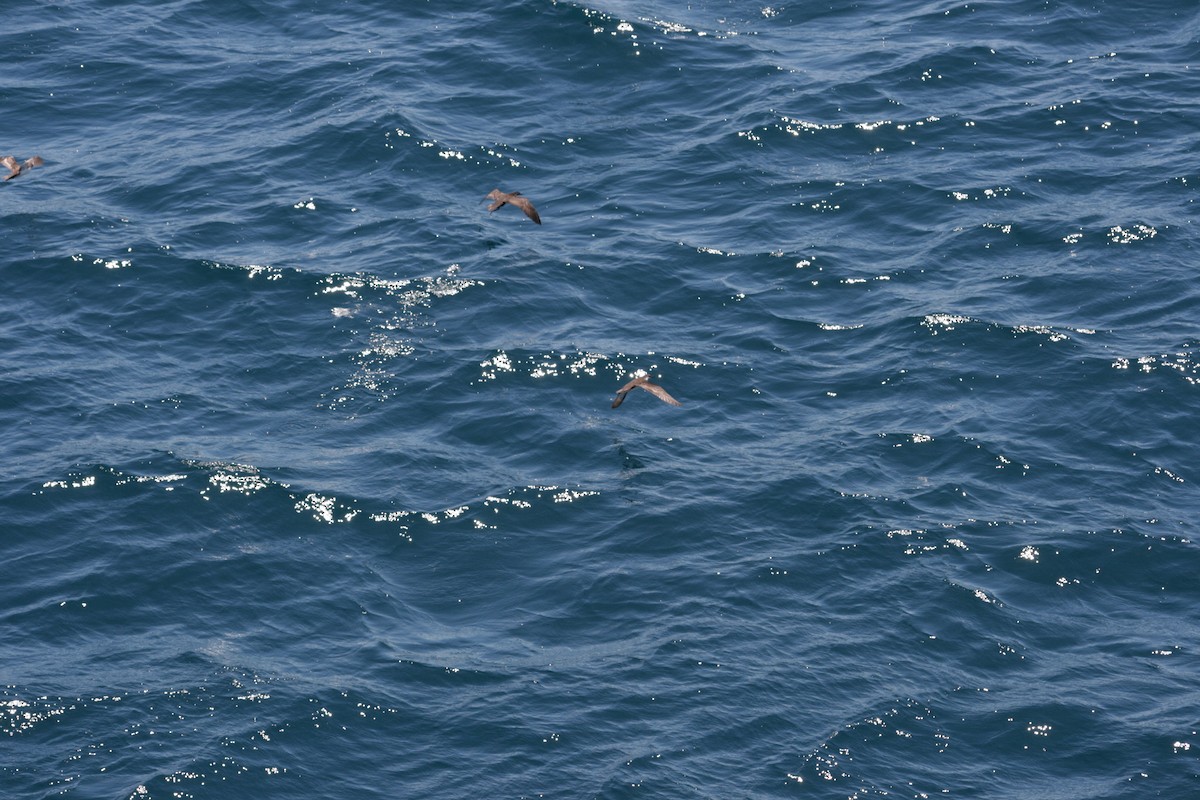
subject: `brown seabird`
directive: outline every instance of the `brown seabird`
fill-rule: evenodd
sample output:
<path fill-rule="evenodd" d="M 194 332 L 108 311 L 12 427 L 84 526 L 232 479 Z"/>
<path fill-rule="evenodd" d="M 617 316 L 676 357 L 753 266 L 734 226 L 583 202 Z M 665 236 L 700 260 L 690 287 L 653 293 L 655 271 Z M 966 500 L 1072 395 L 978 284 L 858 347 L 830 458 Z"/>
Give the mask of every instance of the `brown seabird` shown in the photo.
<path fill-rule="evenodd" d="M 503 192 L 497 188 L 492 190 L 485 199 L 492 199 L 496 201 L 488 207 L 490 213 L 507 204 L 510 204 L 520 209 L 531 219 L 540 226 L 541 222 L 538 213 L 530 201 L 518 192 Z"/>
<path fill-rule="evenodd" d="M 36 155 L 26 160 L 22 163 L 17 161 L 15 157 L 10 155 L 0 158 L 0 164 L 10 170 L 10 174 L 3 179 L 6 181 L 16 177 L 24 171 L 44 164 L 43 158 Z"/>
<path fill-rule="evenodd" d="M 629 392 L 639 387 L 649 392 L 661 400 L 673 406 L 680 406 L 681 404 L 660 386 L 651 382 L 643 375 L 637 375 L 619 390 L 612 404 L 614 409 L 620 406 Z"/>

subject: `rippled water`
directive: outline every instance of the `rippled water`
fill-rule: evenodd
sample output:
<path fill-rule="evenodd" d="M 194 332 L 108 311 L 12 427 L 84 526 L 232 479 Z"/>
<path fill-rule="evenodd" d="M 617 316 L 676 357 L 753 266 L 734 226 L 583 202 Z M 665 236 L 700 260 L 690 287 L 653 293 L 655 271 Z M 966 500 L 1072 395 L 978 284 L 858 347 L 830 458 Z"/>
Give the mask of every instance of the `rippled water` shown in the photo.
<path fill-rule="evenodd" d="M 1197 494 L 1200 322 L 1194 256 L 1200 9 L 1188 2 L 610 3 L 124 3 L 82 0 L 27 14 L 0 34 L 0 152 L 47 162 L 0 186 L 0 560 L 0 795 L 23 798 L 770 797 L 1191 798 L 1200 779 Z M 675 409 L 640 391 L 612 410 L 613 392 L 641 369 L 683 402 Z M 530 196 L 545 224 L 482 201 L 496 187 Z"/>

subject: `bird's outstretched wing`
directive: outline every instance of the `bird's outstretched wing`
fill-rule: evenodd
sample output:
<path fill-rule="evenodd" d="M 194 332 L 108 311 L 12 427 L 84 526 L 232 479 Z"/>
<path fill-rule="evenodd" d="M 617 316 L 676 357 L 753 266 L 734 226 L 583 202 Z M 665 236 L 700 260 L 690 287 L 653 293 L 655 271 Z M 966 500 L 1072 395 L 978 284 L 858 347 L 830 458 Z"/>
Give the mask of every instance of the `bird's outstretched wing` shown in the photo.
<path fill-rule="evenodd" d="M 525 214 L 537 224 L 541 224 L 540 216 L 534 206 L 529 200 L 515 192 L 514 195 L 508 198 L 508 202 L 522 210 Z"/>

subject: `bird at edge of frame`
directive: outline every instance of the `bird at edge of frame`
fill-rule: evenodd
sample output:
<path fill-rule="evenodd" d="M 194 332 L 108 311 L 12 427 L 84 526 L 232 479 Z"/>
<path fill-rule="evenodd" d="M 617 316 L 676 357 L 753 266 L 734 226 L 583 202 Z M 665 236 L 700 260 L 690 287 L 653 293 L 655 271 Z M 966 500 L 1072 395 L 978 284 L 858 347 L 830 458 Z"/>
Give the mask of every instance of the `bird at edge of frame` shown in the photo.
<path fill-rule="evenodd" d="M 18 162 L 14 156 L 10 155 L 0 158 L 0 165 L 8 169 L 10 173 L 3 180 L 8 181 L 33 168 L 43 165 L 44 161 L 41 157 L 36 155 L 22 162 Z"/>

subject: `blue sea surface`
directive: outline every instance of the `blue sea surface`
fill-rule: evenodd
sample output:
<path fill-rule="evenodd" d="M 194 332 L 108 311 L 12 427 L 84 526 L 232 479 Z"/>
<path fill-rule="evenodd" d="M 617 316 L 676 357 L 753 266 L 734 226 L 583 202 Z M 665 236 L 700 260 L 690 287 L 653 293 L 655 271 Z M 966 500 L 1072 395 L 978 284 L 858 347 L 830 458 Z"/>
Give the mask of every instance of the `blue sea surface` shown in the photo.
<path fill-rule="evenodd" d="M 0 187 L 0 798 L 132 800 L 438 798 L 954 798 L 1088 800 L 1200 797 L 1200 237 L 1194 219 L 1200 181 L 1200 6 L 1192 0 L 863 0 L 859 3 L 587 0 L 302 3 L 291 0 L 73 0 L 9 14 L 0 38 L 0 154 L 46 159 Z M 675 408 L 638 389 L 613 410 L 616 389 L 643 373 L 682 402 Z M 527 195 L 544 224 L 483 200 L 494 187 Z"/>

